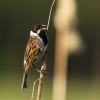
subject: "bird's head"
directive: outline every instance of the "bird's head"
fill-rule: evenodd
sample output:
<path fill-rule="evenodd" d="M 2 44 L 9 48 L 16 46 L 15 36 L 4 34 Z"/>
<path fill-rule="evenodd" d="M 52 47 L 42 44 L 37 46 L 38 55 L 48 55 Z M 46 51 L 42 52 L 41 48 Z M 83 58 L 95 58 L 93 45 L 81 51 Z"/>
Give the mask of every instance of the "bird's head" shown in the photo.
<path fill-rule="evenodd" d="M 37 33 L 38 35 L 42 32 L 40 31 L 45 31 L 46 29 L 46 25 L 39 24 L 34 26 L 33 26 L 31 31 L 34 33 Z"/>

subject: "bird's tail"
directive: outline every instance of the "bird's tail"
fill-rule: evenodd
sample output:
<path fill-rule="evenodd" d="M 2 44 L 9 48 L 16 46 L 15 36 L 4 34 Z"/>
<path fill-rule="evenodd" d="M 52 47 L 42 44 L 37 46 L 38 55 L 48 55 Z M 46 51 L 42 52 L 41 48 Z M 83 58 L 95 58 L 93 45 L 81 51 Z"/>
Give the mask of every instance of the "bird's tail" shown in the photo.
<path fill-rule="evenodd" d="M 25 73 L 24 71 L 23 77 L 21 89 L 22 92 L 24 88 L 28 88 L 28 73 Z"/>

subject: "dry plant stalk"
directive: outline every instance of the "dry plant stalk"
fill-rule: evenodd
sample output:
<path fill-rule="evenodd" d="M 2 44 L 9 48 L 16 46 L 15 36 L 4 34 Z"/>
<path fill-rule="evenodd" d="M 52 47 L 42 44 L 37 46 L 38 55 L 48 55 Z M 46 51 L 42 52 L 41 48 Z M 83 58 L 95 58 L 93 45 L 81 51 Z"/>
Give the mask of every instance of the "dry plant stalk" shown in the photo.
<path fill-rule="evenodd" d="M 35 80 L 33 86 L 32 95 L 31 100 L 33 100 L 34 90 L 36 82 L 39 80 L 38 90 L 37 95 L 37 100 L 40 100 L 41 96 L 42 86 L 43 79 L 45 74 L 46 74 L 46 55 L 44 55 L 43 59 L 43 63 L 41 67 L 41 68 L 40 72 L 37 68 L 36 70 L 40 73 L 40 75 L 39 79 Z"/>
<path fill-rule="evenodd" d="M 39 79 L 38 79 L 34 81 L 32 93 L 31 100 L 33 100 L 34 92 L 35 85 L 36 83 Z"/>
<path fill-rule="evenodd" d="M 53 0 L 50 10 L 49 15 L 47 26 L 47 32 L 48 30 L 50 21 L 52 9 L 55 2 L 55 0 Z"/>
<path fill-rule="evenodd" d="M 53 87 L 53 100 L 66 100 L 67 90 L 66 92 L 67 84 L 67 77 L 68 61 L 68 50 L 70 29 L 71 22 L 74 20 L 76 13 L 76 9 L 75 0 L 57 0 L 57 6 L 55 15 L 54 19 L 54 23 L 56 30 L 56 39 L 55 54 L 55 59 L 54 72 Z"/>
<path fill-rule="evenodd" d="M 35 83 L 39 80 L 38 90 L 37 95 L 37 100 L 40 100 L 41 96 L 42 86 L 43 79 L 46 71 L 46 53 L 43 58 L 43 65 L 41 66 L 41 70 L 39 71 L 40 75 L 39 79 L 38 79 L 35 81 L 34 82 L 33 87 L 31 100 L 33 100 L 33 97 L 34 93 Z M 47 28 L 47 32 L 48 30 L 50 21 L 52 9 L 55 2 L 55 0 L 53 0 L 50 10 L 48 19 Z M 37 70 L 38 70 L 38 69 L 37 68 Z"/>
<path fill-rule="evenodd" d="M 41 68 L 39 81 L 38 90 L 37 96 L 37 100 L 40 100 L 41 96 L 42 87 L 42 83 L 43 81 L 44 75 L 43 71 L 46 71 L 46 64 L 44 63 Z"/>

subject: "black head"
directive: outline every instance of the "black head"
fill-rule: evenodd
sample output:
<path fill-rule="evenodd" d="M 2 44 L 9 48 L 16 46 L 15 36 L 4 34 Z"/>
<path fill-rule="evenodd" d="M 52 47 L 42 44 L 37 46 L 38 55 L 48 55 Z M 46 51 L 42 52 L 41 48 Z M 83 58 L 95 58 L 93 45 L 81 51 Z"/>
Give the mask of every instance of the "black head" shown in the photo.
<path fill-rule="evenodd" d="M 43 40 L 45 46 L 46 44 L 47 46 L 48 40 L 48 38 L 46 33 L 48 33 L 44 30 L 46 30 L 46 25 L 36 25 L 32 27 L 32 32 L 35 33 Z"/>
<path fill-rule="evenodd" d="M 39 31 L 46 30 L 46 25 L 39 24 L 34 26 L 33 25 L 32 30 L 33 32 L 39 34 L 41 32 Z"/>

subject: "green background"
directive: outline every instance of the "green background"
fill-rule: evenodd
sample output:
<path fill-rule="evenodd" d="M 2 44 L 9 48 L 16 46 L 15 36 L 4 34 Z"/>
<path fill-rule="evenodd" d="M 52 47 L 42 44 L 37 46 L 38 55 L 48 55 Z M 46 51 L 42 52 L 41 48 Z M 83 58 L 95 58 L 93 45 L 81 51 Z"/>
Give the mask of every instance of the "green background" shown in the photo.
<path fill-rule="evenodd" d="M 53 0 L 7 0 L 0 0 L 0 100 L 30 100 L 33 82 L 39 77 L 39 74 L 33 69 L 35 68 L 31 68 L 30 75 L 30 83 L 29 88 L 25 90 L 22 93 L 20 90 L 22 80 L 23 64 L 23 58 L 26 45 L 29 38 L 29 34 L 30 30 L 33 25 L 41 23 L 42 24 L 47 24 L 47 22 L 49 11 L 52 1 Z M 77 28 L 80 32 L 81 37 L 84 41 L 86 48 L 85 52 L 82 53 L 78 55 L 74 54 L 69 57 L 68 64 L 68 87 L 66 96 L 67 100 L 100 100 L 100 1 L 98 0 L 77 0 L 78 27 Z M 43 84 L 42 96 L 41 100 L 52 100 L 52 89 L 53 77 L 54 57 L 55 35 L 55 30 L 53 24 L 53 19 L 55 7 L 54 5 L 53 13 L 51 17 L 51 19 L 48 36 L 49 36 L 49 44 L 47 56 L 47 74 L 44 79 Z M 35 65 L 40 69 L 41 61 Z M 37 90 L 37 86 L 36 84 L 35 91 L 35 99 L 36 97 Z"/>

